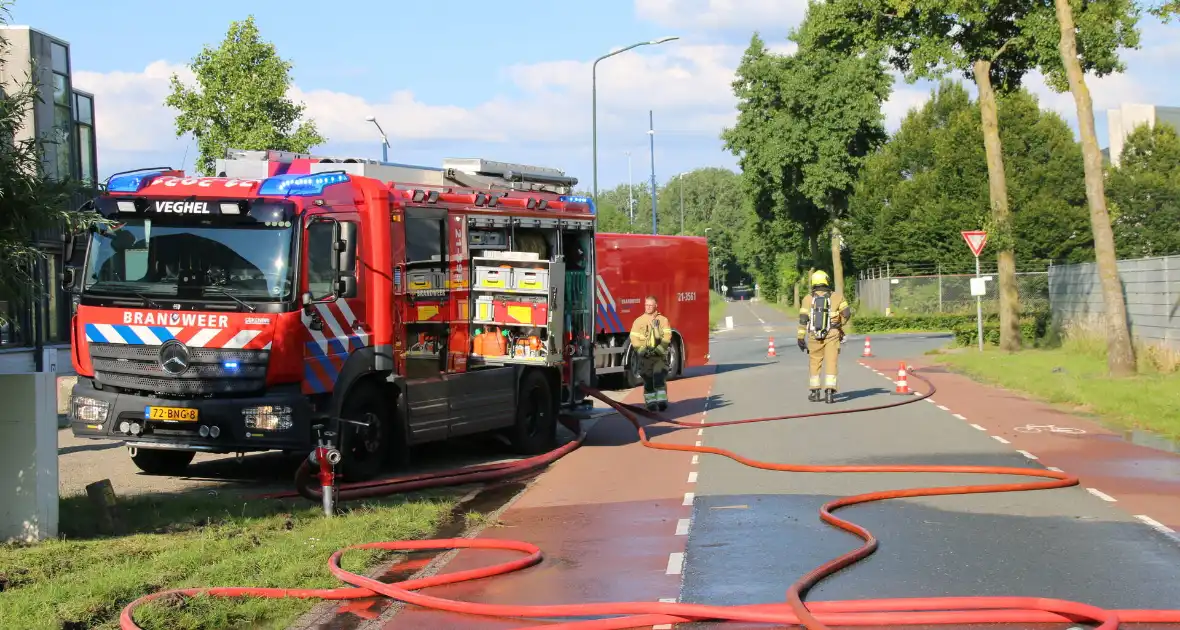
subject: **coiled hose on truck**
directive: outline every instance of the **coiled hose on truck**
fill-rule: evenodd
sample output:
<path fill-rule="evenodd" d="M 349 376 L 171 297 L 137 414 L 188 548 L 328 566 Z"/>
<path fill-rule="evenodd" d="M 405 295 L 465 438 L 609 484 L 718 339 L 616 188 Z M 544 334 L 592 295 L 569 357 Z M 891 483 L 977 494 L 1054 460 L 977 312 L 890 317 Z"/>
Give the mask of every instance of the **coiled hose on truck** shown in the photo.
<path fill-rule="evenodd" d="M 1180 623 L 1180 610 L 1106 610 L 1079 602 L 1035 597 L 953 597 L 803 602 L 806 593 L 824 578 L 874 553 L 879 541 L 865 528 L 833 515 L 839 508 L 888 499 L 930 496 L 991 493 L 1053 489 L 1078 485 L 1078 478 L 1062 472 L 993 466 L 817 466 L 761 462 L 720 448 L 649 442 L 639 417 L 660 418 L 639 407 L 613 401 L 597 390 L 586 393 L 610 406 L 634 425 L 644 446 L 655 449 L 719 455 L 758 469 L 802 473 L 938 473 L 1007 475 L 1038 478 L 1044 481 L 982 485 L 918 488 L 872 492 L 829 501 L 819 509 L 822 521 L 860 537 L 863 545 L 814 569 L 789 586 L 785 602 L 742 606 L 715 606 L 680 603 L 630 602 L 531 606 L 463 602 L 422 594 L 420 589 L 506 574 L 540 563 L 543 550 L 527 542 L 484 539 L 447 539 L 362 543 L 335 552 L 328 560 L 328 571 L 351 587 L 328 589 L 295 589 L 235 587 L 177 589 L 148 595 L 131 602 L 120 614 L 122 630 L 143 630 L 132 620 L 135 609 L 146 602 L 169 595 L 350 600 L 382 595 L 416 606 L 471 615 L 495 617 L 546 618 L 599 616 L 608 618 L 557 623 L 548 627 L 563 630 L 612 630 L 701 621 L 742 621 L 804 626 L 810 630 L 827 630 L 830 626 L 893 627 L 909 625 L 1072 623 L 1098 624 L 1097 630 L 1115 630 L 1129 623 Z M 345 552 L 356 549 L 445 551 L 458 548 L 520 551 L 521 558 L 485 567 L 388 584 L 341 569 L 340 560 Z M 456 485 L 516 476 L 546 465 L 577 448 L 585 438 L 584 432 L 574 441 L 544 455 L 519 461 L 377 481 L 342 485 L 338 493 L 341 500 L 388 495 L 418 489 Z M 696 424 L 662 420 L 683 427 L 702 428 L 863 412 L 909 405 L 937 392 L 932 382 L 912 370 L 911 374 L 927 386 L 927 392 L 882 405 L 764 418 Z M 318 492 L 301 487 L 299 494 L 318 502 Z"/>

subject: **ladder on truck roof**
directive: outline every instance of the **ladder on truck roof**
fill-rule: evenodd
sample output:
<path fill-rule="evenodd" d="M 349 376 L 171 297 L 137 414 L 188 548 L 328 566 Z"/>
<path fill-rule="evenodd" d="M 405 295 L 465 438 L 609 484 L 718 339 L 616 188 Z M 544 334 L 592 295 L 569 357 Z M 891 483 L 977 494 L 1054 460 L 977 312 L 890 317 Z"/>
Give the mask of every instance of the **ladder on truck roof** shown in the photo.
<path fill-rule="evenodd" d="M 272 164 L 294 165 L 301 162 L 299 171 L 283 170 L 279 172 L 306 172 L 310 174 L 334 171 L 369 177 L 390 183 L 444 187 L 454 186 L 478 190 L 508 190 L 526 192 L 542 192 L 560 195 L 571 194 L 578 180 L 558 169 L 494 161 L 477 158 L 445 158 L 442 167 L 434 167 L 382 162 L 366 158 L 321 156 L 274 150 L 250 150 L 228 149 L 225 158 L 216 160 L 215 172 L 222 177 L 261 179 L 277 174 L 272 169 Z"/>

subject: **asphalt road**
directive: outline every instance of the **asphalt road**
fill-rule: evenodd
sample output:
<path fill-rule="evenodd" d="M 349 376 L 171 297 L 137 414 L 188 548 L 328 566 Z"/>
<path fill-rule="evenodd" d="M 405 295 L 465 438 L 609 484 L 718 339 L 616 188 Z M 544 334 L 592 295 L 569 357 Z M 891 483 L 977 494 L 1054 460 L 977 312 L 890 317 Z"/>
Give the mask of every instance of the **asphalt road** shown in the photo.
<path fill-rule="evenodd" d="M 870 529 L 882 541 L 875 555 L 821 583 L 807 598 L 811 600 L 983 595 L 1043 596 L 1073 600 L 1109 608 L 1176 608 L 1180 599 L 1180 546 L 1079 487 L 1047 491 L 895 500 L 844 509 L 839 514 Z M 718 456 L 701 456 L 680 601 L 723 605 L 783 601 L 786 589 L 798 576 L 860 544 L 857 538 L 824 525 L 817 515 L 821 504 L 835 497 L 893 488 L 1011 482 L 1013 477 L 933 474 L 791 474 L 754 470 Z M 971 464 L 1022 467 L 1040 466 L 933 405 L 917 403 L 900 408 L 851 415 L 705 429 L 702 443 L 768 461 L 814 464 Z M 827 406 L 806 401 L 807 361 L 794 345 L 795 327 L 788 316 L 763 304 L 738 302 L 729 306 L 736 328 L 716 334 L 710 350 L 719 368 L 707 417 L 710 422 L 796 413 Z M 860 407 L 894 401 L 889 380 L 857 364 L 864 338 L 850 338 L 841 355 L 840 389 L 846 400 L 833 406 Z M 949 342 L 949 335 L 883 335 L 872 337 L 873 354 L 886 358 L 912 357 Z M 775 337 L 778 359 L 766 359 L 768 337 Z"/>

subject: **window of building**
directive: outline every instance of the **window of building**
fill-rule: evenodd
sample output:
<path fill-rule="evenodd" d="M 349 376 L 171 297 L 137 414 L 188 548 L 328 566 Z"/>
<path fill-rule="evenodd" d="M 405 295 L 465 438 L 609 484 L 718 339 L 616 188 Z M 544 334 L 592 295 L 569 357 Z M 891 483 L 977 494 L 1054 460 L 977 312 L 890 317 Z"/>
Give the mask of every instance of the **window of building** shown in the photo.
<path fill-rule="evenodd" d="M 91 97 L 83 94 L 74 93 L 74 112 L 76 119 L 75 129 L 76 147 L 78 154 L 78 175 L 86 184 L 91 185 L 97 180 L 95 137 L 93 123 L 93 102 Z"/>
<path fill-rule="evenodd" d="M 64 75 L 70 75 L 69 64 L 69 55 L 68 48 L 60 43 L 56 42 L 50 42 L 51 56 L 51 63 L 53 72 Z"/>
<path fill-rule="evenodd" d="M 56 177 L 63 178 L 74 176 L 73 161 L 73 131 L 72 94 L 69 77 L 69 55 L 67 47 L 57 42 L 51 42 L 50 47 L 53 76 L 53 132 L 52 139 L 55 143 L 53 163 Z"/>
<path fill-rule="evenodd" d="M 78 122 L 89 125 L 93 125 L 93 103 L 91 97 L 81 94 L 75 93 L 75 109 Z"/>

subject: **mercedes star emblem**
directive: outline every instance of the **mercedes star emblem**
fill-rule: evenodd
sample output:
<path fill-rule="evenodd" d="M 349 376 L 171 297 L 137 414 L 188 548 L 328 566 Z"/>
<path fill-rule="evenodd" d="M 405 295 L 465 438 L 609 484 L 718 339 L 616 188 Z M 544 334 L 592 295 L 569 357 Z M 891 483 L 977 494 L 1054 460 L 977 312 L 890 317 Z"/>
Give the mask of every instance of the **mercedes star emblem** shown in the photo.
<path fill-rule="evenodd" d="M 175 340 L 170 340 L 161 346 L 159 353 L 159 363 L 161 368 L 167 373 L 173 376 L 179 376 L 189 369 L 190 359 L 189 349 L 182 342 Z"/>

